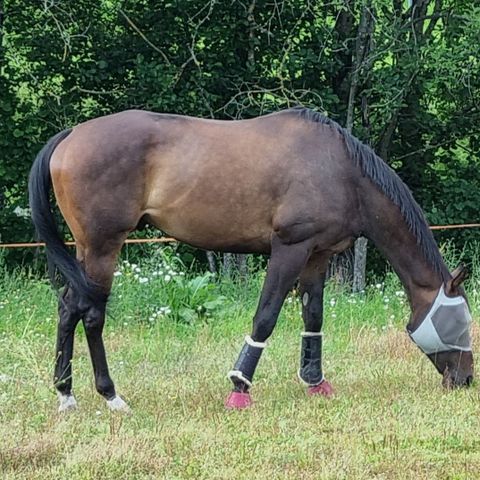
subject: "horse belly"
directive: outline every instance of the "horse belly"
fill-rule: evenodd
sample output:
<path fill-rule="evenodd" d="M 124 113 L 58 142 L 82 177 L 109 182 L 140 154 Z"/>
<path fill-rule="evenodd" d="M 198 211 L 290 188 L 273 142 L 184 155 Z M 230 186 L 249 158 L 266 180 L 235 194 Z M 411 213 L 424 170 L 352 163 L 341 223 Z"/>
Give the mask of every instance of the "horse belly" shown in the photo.
<path fill-rule="evenodd" d="M 220 205 L 216 206 L 209 206 L 199 203 L 194 203 L 187 205 L 172 205 L 164 204 L 162 208 L 149 208 L 146 213 L 153 224 L 170 235 L 181 241 L 200 248 L 212 250 L 251 253 L 268 253 L 270 249 L 270 241 L 272 229 L 267 217 L 262 215 L 257 211 L 252 213 L 238 210 L 231 210 Z"/>

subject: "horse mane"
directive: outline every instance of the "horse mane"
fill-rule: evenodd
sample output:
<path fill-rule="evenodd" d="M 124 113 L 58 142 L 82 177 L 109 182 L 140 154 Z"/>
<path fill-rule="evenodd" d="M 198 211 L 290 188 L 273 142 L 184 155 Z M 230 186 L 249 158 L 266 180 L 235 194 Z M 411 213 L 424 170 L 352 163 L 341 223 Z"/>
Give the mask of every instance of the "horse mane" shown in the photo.
<path fill-rule="evenodd" d="M 306 120 L 318 123 L 330 127 L 343 138 L 348 154 L 360 168 L 363 174 L 371 180 L 399 209 L 410 231 L 414 235 L 426 261 L 432 266 L 435 271 L 441 275 L 444 281 L 448 280 L 450 276 L 422 210 L 415 200 L 410 190 L 391 167 L 386 164 L 370 147 L 364 144 L 336 122 L 324 115 L 305 107 L 295 107 L 286 111 L 293 113 Z"/>

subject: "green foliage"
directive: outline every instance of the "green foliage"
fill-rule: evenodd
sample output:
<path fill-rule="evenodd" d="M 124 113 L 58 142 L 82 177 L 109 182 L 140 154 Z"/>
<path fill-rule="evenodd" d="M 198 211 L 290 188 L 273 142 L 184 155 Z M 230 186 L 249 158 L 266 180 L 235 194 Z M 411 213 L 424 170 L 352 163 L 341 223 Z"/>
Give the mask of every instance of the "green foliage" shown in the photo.
<path fill-rule="evenodd" d="M 4 0 L 0 45 L 0 242 L 27 241 L 34 237 L 29 220 L 14 212 L 27 207 L 26 182 L 31 162 L 42 145 L 57 131 L 88 119 L 132 107 L 218 118 L 246 118 L 300 103 L 326 111 L 345 125 L 361 14 L 367 4 L 375 20 L 360 65 L 353 112 L 354 133 L 371 144 L 394 167 L 413 190 L 432 223 L 453 223 L 477 220 L 480 206 L 478 198 L 480 145 L 478 136 L 480 71 L 478 55 L 479 8 L 466 1 L 391 2 L 386 0 L 317 2 L 289 0 L 279 8 L 277 2 L 135 1 L 112 0 L 96 2 L 90 0 L 41 2 Z M 477 231 L 441 234 L 438 239 L 453 238 L 459 245 L 478 236 Z M 9 263 L 14 263 L 32 252 L 9 253 Z"/>
<path fill-rule="evenodd" d="M 165 319 L 188 324 L 208 320 L 224 305 L 226 297 L 219 293 L 219 288 L 215 282 L 214 275 L 208 272 L 196 275 L 191 273 L 194 269 L 187 269 L 179 256 L 174 254 L 172 248 L 158 248 L 148 260 L 138 264 L 125 260 L 120 264 L 115 276 L 117 280 L 114 291 L 114 304 L 110 312 L 114 319 L 123 314 L 116 308 L 121 304 L 128 307 L 124 313 L 131 318 L 138 317 L 151 324 Z"/>
<path fill-rule="evenodd" d="M 208 272 L 202 276 L 198 276 L 186 281 L 179 277 L 175 277 L 176 291 L 179 295 L 180 305 L 178 309 L 178 316 L 183 322 L 192 323 L 198 318 L 209 317 L 224 303 L 225 297 L 218 296 L 214 285 L 210 283 L 213 274 Z M 177 296 L 171 300 L 177 302 Z"/>

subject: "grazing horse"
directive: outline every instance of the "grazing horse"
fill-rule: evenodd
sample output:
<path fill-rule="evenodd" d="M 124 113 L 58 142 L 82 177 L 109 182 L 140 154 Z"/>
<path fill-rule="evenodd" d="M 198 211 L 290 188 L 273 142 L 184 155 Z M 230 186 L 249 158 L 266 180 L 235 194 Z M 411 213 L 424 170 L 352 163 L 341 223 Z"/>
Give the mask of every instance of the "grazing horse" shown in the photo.
<path fill-rule="evenodd" d="M 444 386 L 469 385 L 473 378 L 473 359 L 469 334 L 470 315 L 461 284 L 467 274 L 462 267 L 449 274 L 421 210 L 400 178 L 369 148 L 329 118 L 311 110 L 299 107 L 243 121 L 222 121 L 140 111 L 127 111 L 88 121 L 54 136 L 39 153 L 30 172 L 29 188 L 32 219 L 40 239 L 46 242 L 48 259 L 63 275 L 66 286 L 59 301 L 59 317 L 54 381 L 63 411 L 74 407 L 71 364 L 75 328 L 81 319 L 84 324 L 98 392 L 105 397 L 111 409 L 129 409 L 117 394 L 109 374 L 102 336 L 106 307 L 117 257 L 126 237 L 146 220 L 180 241 L 202 249 L 271 255 L 252 330 L 229 376 L 235 386 L 225 405 L 237 409 L 250 405 L 249 390 L 259 358 L 273 330 L 286 295 L 298 278 L 304 324 L 299 375 L 313 393 L 328 395 L 333 391 L 323 375 L 321 362 L 324 282 L 329 258 L 351 246 L 361 234 L 371 240 L 386 257 L 404 284 L 412 311 L 406 331 L 443 376 Z M 49 197 L 52 185 L 57 203 L 76 241 L 76 260 L 69 254 L 56 228 Z"/>

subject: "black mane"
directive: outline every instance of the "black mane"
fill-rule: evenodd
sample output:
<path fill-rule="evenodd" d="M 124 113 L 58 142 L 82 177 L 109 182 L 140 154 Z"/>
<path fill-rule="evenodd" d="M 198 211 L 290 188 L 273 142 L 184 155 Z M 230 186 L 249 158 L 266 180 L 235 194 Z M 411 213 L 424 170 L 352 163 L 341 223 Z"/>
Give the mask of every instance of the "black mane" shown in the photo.
<path fill-rule="evenodd" d="M 387 165 L 370 147 L 364 144 L 333 120 L 320 113 L 304 107 L 296 107 L 286 111 L 293 113 L 307 120 L 329 126 L 343 138 L 348 153 L 362 172 L 366 176 L 398 207 L 409 229 L 416 239 L 426 260 L 442 277 L 445 282 L 449 277 L 449 273 L 442 258 L 422 210 L 417 203 L 409 189 L 392 168 Z"/>

